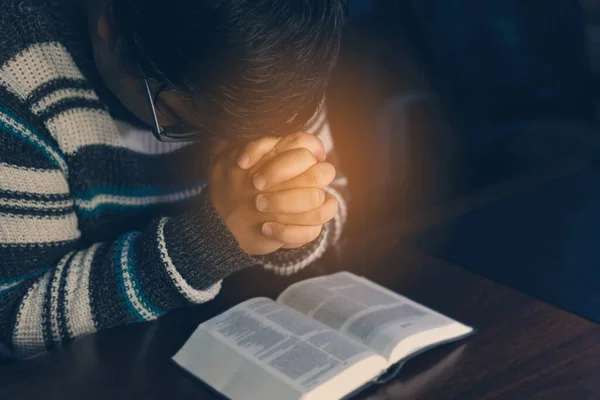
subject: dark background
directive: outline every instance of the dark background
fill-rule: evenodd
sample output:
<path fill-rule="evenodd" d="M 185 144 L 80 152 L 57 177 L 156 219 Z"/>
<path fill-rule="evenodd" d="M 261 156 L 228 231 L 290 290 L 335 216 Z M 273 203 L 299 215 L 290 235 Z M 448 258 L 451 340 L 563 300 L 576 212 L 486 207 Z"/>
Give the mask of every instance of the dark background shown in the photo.
<path fill-rule="evenodd" d="M 331 85 L 328 98 L 334 137 L 341 154 L 341 166 L 350 179 L 351 204 L 349 232 L 363 231 L 393 221 L 407 219 L 425 209 L 538 169 L 548 169 L 568 159 L 589 159 L 598 147 L 598 98 L 600 82 L 600 2 L 567 0 L 524 1 L 520 0 L 352 0 L 340 65 Z M 548 184 L 414 235 L 407 240 L 421 249 L 487 277 L 599 322 L 600 260 L 597 243 L 600 238 L 600 174 L 593 162 L 580 173 Z"/>

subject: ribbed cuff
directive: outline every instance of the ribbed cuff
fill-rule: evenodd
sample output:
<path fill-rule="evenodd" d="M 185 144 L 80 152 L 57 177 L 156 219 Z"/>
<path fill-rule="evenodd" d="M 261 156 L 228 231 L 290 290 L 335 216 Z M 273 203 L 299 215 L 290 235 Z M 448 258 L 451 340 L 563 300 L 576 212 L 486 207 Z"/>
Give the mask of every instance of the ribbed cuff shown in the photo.
<path fill-rule="evenodd" d="M 170 219 L 164 228 L 166 248 L 177 270 L 189 285 L 196 289 L 206 289 L 238 270 L 258 264 L 257 260 L 250 256 L 242 250 L 234 236 L 226 226 L 209 199 L 208 191 L 206 189 L 201 195 L 193 210 L 176 217 Z"/>

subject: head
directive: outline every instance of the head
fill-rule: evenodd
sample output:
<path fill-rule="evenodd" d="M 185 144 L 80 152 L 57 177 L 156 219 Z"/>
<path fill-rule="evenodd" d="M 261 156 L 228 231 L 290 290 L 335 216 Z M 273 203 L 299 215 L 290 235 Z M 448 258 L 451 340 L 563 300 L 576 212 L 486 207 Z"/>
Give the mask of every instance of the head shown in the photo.
<path fill-rule="evenodd" d="M 223 139 L 246 140 L 268 135 L 284 135 L 301 129 L 316 111 L 322 102 L 330 75 L 338 57 L 341 32 L 347 0 L 181 0 L 159 1 L 137 0 L 85 0 L 97 68 L 105 84 L 133 114 L 149 125 L 153 123 L 142 78 L 143 73 L 147 76 L 156 106 L 160 126 L 190 129 Z"/>

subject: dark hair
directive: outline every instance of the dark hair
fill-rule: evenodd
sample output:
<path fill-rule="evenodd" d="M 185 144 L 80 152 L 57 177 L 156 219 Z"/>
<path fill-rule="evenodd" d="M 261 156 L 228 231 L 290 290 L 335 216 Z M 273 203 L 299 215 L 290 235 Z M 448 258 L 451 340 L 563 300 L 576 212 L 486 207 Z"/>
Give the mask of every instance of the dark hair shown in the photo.
<path fill-rule="evenodd" d="M 209 132 L 240 139 L 279 134 L 285 134 L 301 129 L 318 108 L 324 96 L 328 81 L 339 54 L 341 31 L 347 8 L 347 0 L 177 0 L 163 1 L 141 0 L 113 0 L 113 11 L 123 59 L 128 66 L 135 68 L 139 63 L 150 79 L 160 84 L 159 91 L 174 89 L 181 90 L 191 95 L 204 128 Z"/>

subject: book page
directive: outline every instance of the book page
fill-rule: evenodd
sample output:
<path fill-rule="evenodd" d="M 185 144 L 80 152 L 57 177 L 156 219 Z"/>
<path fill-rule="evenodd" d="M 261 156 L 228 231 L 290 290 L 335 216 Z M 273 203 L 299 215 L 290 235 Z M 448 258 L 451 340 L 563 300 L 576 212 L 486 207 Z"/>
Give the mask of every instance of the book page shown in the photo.
<path fill-rule="evenodd" d="M 342 272 L 328 276 L 315 278 L 303 281 L 291 286 L 282 293 L 277 301 L 291 307 L 318 321 L 323 323 L 366 345 L 393 362 L 399 361 L 392 356 L 399 344 L 407 339 L 425 332 L 439 332 L 451 327 L 458 323 L 411 300 L 390 291 L 370 281 L 347 272 Z M 416 351 L 419 347 L 432 344 L 431 343 L 407 342 L 416 348 L 408 348 L 405 352 Z M 433 337 L 429 336 L 427 341 L 445 340 L 444 335 Z M 466 332 L 471 329 L 465 326 Z"/>
<path fill-rule="evenodd" d="M 173 359 L 181 365 L 216 389 L 232 398 L 256 399 L 273 398 L 296 398 L 312 391 L 355 365 L 359 365 L 363 362 L 375 359 L 376 363 L 370 362 L 371 367 L 353 378 L 354 384 L 364 383 L 375 377 L 385 366 L 386 362 L 367 348 L 333 331 L 326 326 L 308 318 L 292 309 L 267 299 L 253 299 L 237 306 L 217 317 L 200 325 L 192 337 Z M 219 345 L 230 350 L 210 351 Z M 243 359 L 232 363 L 235 358 Z"/>

